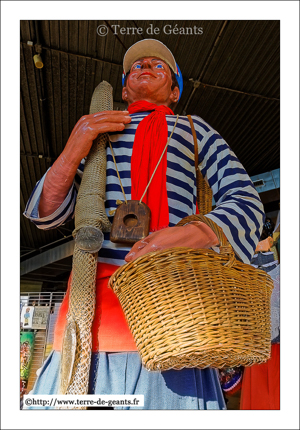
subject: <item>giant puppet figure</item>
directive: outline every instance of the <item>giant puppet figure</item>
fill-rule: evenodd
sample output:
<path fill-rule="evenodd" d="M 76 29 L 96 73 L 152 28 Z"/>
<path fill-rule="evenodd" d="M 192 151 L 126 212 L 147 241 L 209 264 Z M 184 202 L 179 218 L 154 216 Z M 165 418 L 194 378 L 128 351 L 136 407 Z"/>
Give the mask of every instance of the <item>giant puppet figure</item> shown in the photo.
<path fill-rule="evenodd" d="M 128 105 L 127 111 L 106 111 L 84 116 L 77 122 L 61 155 L 40 181 L 31 196 L 24 214 L 41 229 L 55 228 L 73 217 L 77 193 L 76 176 L 82 176 L 85 158 L 98 134 L 108 132 L 111 146 L 107 146 L 106 211 L 109 217 L 117 207 L 117 201 L 124 201 L 124 193 L 128 200 L 140 199 L 161 156 L 169 135 L 173 132 L 166 151 L 143 200 L 151 209 L 150 234 L 132 247 L 110 241 L 110 234 L 105 232 L 103 244 L 98 256 L 95 318 L 92 327 L 93 340 L 89 387 L 89 394 L 144 394 L 144 409 L 226 409 L 216 369 L 187 369 L 150 372 L 143 368 L 137 349 L 116 296 L 107 286 L 108 279 L 118 267 L 151 251 L 180 246 L 192 248 L 204 248 L 217 247 L 218 240 L 214 232 L 204 223 L 193 222 L 182 227 L 175 227 L 181 219 L 196 212 L 196 190 L 193 137 L 187 116 L 180 116 L 174 129 L 176 118 L 172 110 L 180 98 L 182 90 L 182 79 L 180 70 L 170 50 L 158 40 L 146 39 L 135 44 L 125 53 L 123 65 L 123 99 Z M 213 191 L 216 207 L 206 216 L 221 227 L 239 259 L 245 263 L 249 263 L 260 237 L 264 216 L 262 203 L 249 177 L 240 162 L 222 137 L 200 117 L 192 116 L 198 141 L 200 170 Z M 61 358 L 62 339 L 66 322 L 69 292 L 68 292 L 57 321 L 53 350 L 45 363 L 32 393 L 56 394 L 58 389 L 58 377 Z M 130 406 L 122 406 L 121 409 L 130 409 Z"/>

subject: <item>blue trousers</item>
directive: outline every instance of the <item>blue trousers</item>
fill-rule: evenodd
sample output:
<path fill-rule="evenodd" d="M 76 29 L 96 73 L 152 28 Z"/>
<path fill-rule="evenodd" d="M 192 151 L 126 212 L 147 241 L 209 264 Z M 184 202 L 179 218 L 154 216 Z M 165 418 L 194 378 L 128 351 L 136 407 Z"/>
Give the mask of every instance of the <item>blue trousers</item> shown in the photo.
<path fill-rule="evenodd" d="M 206 409 L 216 410 L 226 408 L 218 377 L 217 369 L 208 368 L 200 370 L 195 368 L 191 369 L 161 371 L 149 371 L 143 368 L 138 352 L 120 353 L 102 353 L 93 353 L 90 373 L 89 394 L 107 395 L 111 394 L 118 395 L 144 395 L 144 407 L 132 407 L 131 409 L 161 410 Z M 44 364 L 33 389 L 30 394 L 54 394 L 58 393 L 60 359 L 62 355 L 58 352 L 52 351 Z M 130 409 L 129 405 L 114 408 L 117 409 Z"/>

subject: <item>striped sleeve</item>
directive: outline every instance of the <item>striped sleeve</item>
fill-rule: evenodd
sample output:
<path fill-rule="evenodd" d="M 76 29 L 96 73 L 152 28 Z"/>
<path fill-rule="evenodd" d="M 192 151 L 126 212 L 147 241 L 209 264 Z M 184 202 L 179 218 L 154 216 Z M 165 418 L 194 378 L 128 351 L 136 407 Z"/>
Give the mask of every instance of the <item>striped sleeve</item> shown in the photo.
<path fill-rule="evenodd" d="M 194 123 L 197 135 L 199 147 L 199 163 L 201 171 L 205 179 L 211 187 L 216 206 L 207 216 L 223 229 L 223 231 L 238 257 L 245 263 L 250 263 L 260 237 L 265 217 L 263 205 L 255 188 L 249 176 L 240 162 L 229 146 L 222 137 L 199 117 L 193 116 Z"/>
<path fill-rule="evenodd" d="M 46 217 L 40 217 L 39 215 L 38 208 L 41 195 L 45 178 L 50 168 L 49 168 L 42 178 L 39 180 L 34 188 L 28 201 L 23 215 L 35 224 L 39 229 L 46 230 L 53 229 L 71 220 L 74 216 L 74 212 L 78 186 L 74 180 L 72 185 L 64 201 L 61 205 L 55 212 L 50 215 Z M 83 161 L 79 167 L 77 171 L 78 176 L 81 177 L 84 165 Z"/>

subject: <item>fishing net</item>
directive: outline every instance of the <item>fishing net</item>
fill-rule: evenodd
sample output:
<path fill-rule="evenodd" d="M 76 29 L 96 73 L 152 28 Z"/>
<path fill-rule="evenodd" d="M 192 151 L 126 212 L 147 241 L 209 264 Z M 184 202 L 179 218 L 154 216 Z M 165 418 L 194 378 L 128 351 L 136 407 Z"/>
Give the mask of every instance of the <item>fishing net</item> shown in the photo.
<path fill-rule="evenodd" d="M 90 152 L 86 160 L 84 172 L 75 207 L 75 229 L 73 233 L 75 244 L 72 267 L 72 277 L 67 325 L 65 330 L 62 353 L 59 394 L 83 395 L 88 393 L 89 372 L 90 368 L 92 345 L 91 328 L 94 316 L 95 302 L 95 286 L 98 252 L 102 245 L 103 233 L 109 231 L 111 226 L 105 212 L 106 158 L 106 146 L 108 139 L 107 133 L 98 136 L 94 141 Z M 94 91 L 90 107 L 90 114 L 106 110 L 113 110 L 112 86 L 103 80 Z"/>

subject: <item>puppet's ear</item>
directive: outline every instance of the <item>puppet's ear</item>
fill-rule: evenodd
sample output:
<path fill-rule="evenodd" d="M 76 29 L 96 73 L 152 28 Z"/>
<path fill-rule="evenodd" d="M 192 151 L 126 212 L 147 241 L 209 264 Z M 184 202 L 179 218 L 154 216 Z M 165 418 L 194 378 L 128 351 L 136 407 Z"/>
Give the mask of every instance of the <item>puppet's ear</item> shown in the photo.
<path fill-rule="evenodd" d="M 179 99 L 180 91 L 178 87 L 175 87 L 172 91 L 170 95 L 170 99 L 172 103 L 176 103 Z"/>
<path fill-rule="evenodd" d="M 123 87 L 122 92 L 122 98 L 125 102 L 126 101 L 128 100 L 128 96 L 127 92 L 126 87 Z"/>

